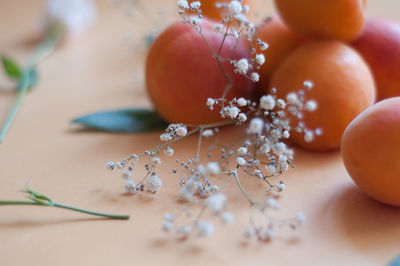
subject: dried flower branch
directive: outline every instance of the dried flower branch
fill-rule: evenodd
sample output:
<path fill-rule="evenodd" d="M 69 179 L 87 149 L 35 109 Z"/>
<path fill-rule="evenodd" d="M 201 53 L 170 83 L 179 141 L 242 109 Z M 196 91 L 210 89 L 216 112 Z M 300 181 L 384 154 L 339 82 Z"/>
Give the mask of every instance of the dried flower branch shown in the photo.
<path fill-rule="evenodd" d="M 226 99 L 227 92 L 234 87 L 231 75 L 235 73 L 242 75 L 256 83 L 259 79 L 258 69 L 266 61 L 264 55 L 256 53 L 256 45 L 262 50 L 268 49 L 268 44 L 261 40 L 254 40 L 255 26 L 245 17 L 250 8 L 235 0 L 220 4 L 222 20 L 212 28 L 223 37 L 218 50 L 214 49 L 202 33 L 201 21 L 202 19 L 201 2 L 180 0 L 177 3 L 183 22 L 192 26 L 207 44 L 221 71 L 227 82 L 226 88 L 220 98 L 208 98 L 205 104 L 212 110 L 219 111 L 221 118 L 226 119 L 221 122 L 203 125 L 171 124 L 160 136 L 162 144 L 139 155 L 133 154 L 118 162 L 108 162 L 107 167 L 112 170 L 116 167 L 122 171 L 122 177 L 126 179 L 125 185 L 127 192 L 134 194 L 140 191 L 148 190 L 154 193 L 160 189 L 162 184 L 160 177 L 155 174 L 161 163 L 161 150 L 167 156 L 173 156 L 174 152 L 171 145 L 193 134 L 199 134 L 194 157 L 185 160 L 175 159 L 180 167 L 172 169 L 173 174 L 181 173 L 178 199 L 188 203 L 179 214 L 166 214 L 162 227 L 165 232 L 176 231 L 181 237 L 187 237 L 195 232 L 197 236 L 211 236 L 214 230 L 213 224 L 204 220 L 205 213 L 209 212 L 215 217 L 219 217 L 222 223 L 227 225 L 233 222 L 233 215 L 226 211 L 228 196 L 222 193 L 225 185 L 233 179 L 244 197 L 249 203 L 251 214 L 253 210 L 259 211 L 266 220 L 266 226 L 258 226 L 251 215 L 245 233 L 247 237 L 255 236 L 263 240 L 271 240 L 278 228 L 287 227 L 294 229 L 303 224 L 305 220 L 304 214 L 298 213 L 293 219 L 279 220 L 269 215 L 267 211 L 278 208 L 276 196 L 287 188 L 284 181 L 277 178 L 294 166 L 294 151 L 285 144 L 292 130 L 303 133 L 306 141 L 312 141 L 314 135 L 321 134 L 320 130 L 309 130 L 301 120 L 304 112 L 314 111 L 317 107 L 316 101 L 305 101 L 305 94 L 312 89 L 312 82 L 306 80 L 299 91 L 288 94 L 286 99 L 277 99 L 276 89 L 272 89 L 269 94 L 261 97 L 258 102 L 243 98 Z M 204 138 L 213 139 L 218 135 L 220 126 L 246 126 L 245 134 L 233 143 L 225 146 L 217 141 L 209 147 L 208 163 L 201 162 L 200 152 Z M 236 60 L 220 57 L 227 36 L 246 39 L 250 45 L 251 58 L 243 58 Z M 261 183 L 260 189 L 266 190 L 268 196 L 264 202 L 257 202 L 241 184 L 241 175 L 246 175 Z M 178 226 L 176 219 L 184 213 L 188 218 L 192 217 L 192 209 L 197 206 L 200 210 L 193 220 Z M 134 171 L 140 161 L 146 169 L 146 175 L 135 183 Z M 221 66 L 224 61 L 231 63 L 234 67 L 233 73 L 229 73 Z M 218 148 L 219 156 L 213 160 L 212 150 Z M 224 176 L 225 180 L 218 186 L 216 176 Z M 301 121 L 293 126 L 293 118 L 297 118 Z"/>

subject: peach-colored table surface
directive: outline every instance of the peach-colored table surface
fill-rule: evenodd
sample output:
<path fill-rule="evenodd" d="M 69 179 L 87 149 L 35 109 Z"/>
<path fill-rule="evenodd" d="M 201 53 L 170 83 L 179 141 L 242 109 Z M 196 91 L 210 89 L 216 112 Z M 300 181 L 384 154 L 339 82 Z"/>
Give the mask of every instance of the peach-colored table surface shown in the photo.
<path fill-rule="evenodd" d="M 160 227 L 164 213 L 177 211 L 176 196 L 178 177 L 171 174 L 172 162 L 161 171 L 165 186 L 156 196 L 146 193 L 134 196 L 124 196 L 121 177 L 104 169 L 105 162 L 111 159 L 116 160 L 133 152 L 140 152 L 157 144 L 159 132 L 134 135 L 112 134 L 78 131 L 68 122 L 74 117 L 97 110 L 122 108 L 131 106 L 146 107 L 152 106 L 141 83 L 142 67 L 146 51 L 142 41 L 136 41 L 128 36 L 142 36 L 143 29 L 152 25 L 144 16 L 142 25 L 137 25 L 138 19 L 127 16 L 127 9 L 113 6 L 110 1 L 98 1 L 100 9 L 98 22 L 92 31 L 78 40 L 66 44 L 39 66 L 41 81 L 34 91 L 28 94 L 5 142 L 0 145 L 0 199 L 24 199 L 18 191 L 24 188 L 26 180 L 35 189 L 49 195 L 57 201 L 100 211 L 132 214 L 129 221 L 104 220 L 60 209 L 36 207 L 10 206 L 0 207 L 0 265 L 170 265 L 384 265 L 400 253 L 400 209 L 379 204 L 363 195 L 352 183 L 343 166 L 339 152 L 325 153 L 311 153 L 297 150 L 296 168 L 285 177 L 288 189 L 280 201 L 282 209 L 275 214 L 286 218 L 301 209 L 307 216 L 307 224 L 298 231 L 284 232 L 272 242 L 244 241 L 242 235 L 249 213 L 247 204 L 233 183 L 226 188 L 230 199 L 230 209 L 236 217 L 234 225 L 226 228 L 218 225 L 214 237 L 209 239 L 192 238 L 180 242 L 176 237 L 162 233 Z M 24 62 L 30 47 L 30 41 L 39 21 L 44 2 L 37 0 L 0 0 L 0 50 Z M 368 14 L 400 20 L 400 2 L 396 0 L 369 0 Z M 0 122 L 4 118 L 13 101 L 12 85 L 2 73 L 0 77 Z M 176 10 L 174 0 L 142 1 L 148 7 L 164 6 L 165 20 L 158 19 L 157 25 L 166 25 Z M 192 156 L 195 139 L 190 138 L 177 148 L 178 157 L 185 158 Z M 267 14 L 273 14 L 271 0 L 262 0 L 266 3 L 258 10 Z M 244 185 L 251 192 L 256 183 L 244 179 Z"/>

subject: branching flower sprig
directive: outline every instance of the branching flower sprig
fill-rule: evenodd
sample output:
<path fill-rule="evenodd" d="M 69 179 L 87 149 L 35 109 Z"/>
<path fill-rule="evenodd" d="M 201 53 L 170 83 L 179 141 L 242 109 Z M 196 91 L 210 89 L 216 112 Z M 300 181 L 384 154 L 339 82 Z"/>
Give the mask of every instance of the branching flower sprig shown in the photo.
<path fill-rule="evenodd" d="M 177 167 L 172 169 L 173 173 L 180 175 L 179 181 L 178 200 L 187 203 L 178 214 L 166 214 L 161 228 L 167 232 L 175 232 L 184 238 L 191 235 L 204 236 L 211 236 L 214 230 L 214 225 L 205 219 L 207 213 L 219 219 L 224 224 L 231 224 L 234 219 L 233 214 L 227 211 L 227 200 L 229 195 L 224 194 L 224 186 L 230 182 L 235 182 L 244 198 L 248 201 L 250 208 L 249 222 L 244 232 L 246 237 L 256 237 L 262 240 L 272 240 L 276 230 L 286 227 L 294 229 L 304 224 L 305 216 L 300 211 L 293 219 L 281 220 L 270 215 L 270 210 L 279 208 L 277 201 L 279 194 L 286 190 L 286 184 L 279 177 L 293 167 L 294 153 L 285 143 L 293 130 L 303 134 L 306 141 L 312 141 L 314 136 L 322 133 L 321 129 L 308 129 L 302 119 L 305 112 L 312 112 L 318 107 L 314 100 L 305 100 L 306 93 L 313 87 L 312 81 L 304 81 L 301 89 L 288 94 L 285 99 L 277 98 L 276 89 L 271 89 L 269 94 L 262 96 L 258 101 L 242 98 L 226 99 L 227 92 L 234 87 L 232 76 L 235 73 L 242 75 L 256 83 L 259 79 L 258 69 L 265 61 L 264 54 L 256 54 L 256 46 L 262 51 L 268 48 L 267 42 L 254 38 L 255 29 L 246 16 L 250 8 L 237 0 L 220 4 L 222 20 L 213 27 L 214 32 L 223 36 L 218 50 L 214 49 L 202 33 L 201 23 L 202 17 L 201 2 L 181 0 L 177 2 L 183 22 L 188 24 L 199 33 L 207 44 L 211 53 L 218 63 L 220 70 L 227 82 L 226 88 L 220 98 L 208 98 L 205 104 L 212 110 L 219 111 L 222 122 L 200 125 L 171 124 L 160 136 L 162 144 L 141 154 L 133 154 L 118 162 L 108 162 L 107 167 L 112 170 L 116 168 L 121 170 L 127 192 L 134 194 L 146 190 L 155 193 L 162 187 L 162 180 L 156 173 L 161 164 L 161 156 L 174 156 L 172 145 L 190 135 L 198 134 L 197 144 L 193 157 L 183 160 L 176 158 Z M 221 51 L 228 35 L 238 39 L 245 38 L 250 44 L 251 58 L 243 58 L 236 60 L 221 57 Z M 244 135 L 232 143 L 223 144 L 218 141 L 219 127 L 232 125 L 245 127 Z M 242 184 L 240 179 L 244 175 L 261 184 L 257 187 L 266 192 L 266 198 L 260 202 L 255 200 Z M 208 158 L 206 163 L 200 155 L 201 149 L 204 145 L 203 138 L 215 140 L 208 148 Z M 134 174 L 139 163 L 143 164 L 147 173 L 138 179 Z M 253 215 L 254 210 L 258 212 L 266 219 L 262 224 L 258 224 Z M 221 65 L 225 60 L 234 66 L 232 73 L 227 72 Z M 178 219 L 182 215 L 188 221 L 178 224 Z M 198 210 L 197 216 L 192 214 L 194 209 Z"/>

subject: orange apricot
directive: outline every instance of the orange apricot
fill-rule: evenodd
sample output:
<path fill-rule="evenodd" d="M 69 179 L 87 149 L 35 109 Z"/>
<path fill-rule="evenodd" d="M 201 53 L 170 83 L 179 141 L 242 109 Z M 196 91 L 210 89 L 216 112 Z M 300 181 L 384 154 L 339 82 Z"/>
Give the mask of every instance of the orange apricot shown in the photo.
<path fill-rule="evenodd" d="M 367 22 L 362 34 L 352 45 L 363 57 L 369 65 L 374 75 L 377 87 L 377 95 L 379 100 L 400 95 L 400 77 L 399 73 L 400 67 L 400 23 L 390 21 L 381 19 L 369 19 Z"/>
<path fill-rule="evenodd" d="M 312 39 L 333 39 L 345 41 L 350 41 L 355 39 L 361 34 L 365 21 L 365 16 L 366 0 L 275 0 L 276 7 L 283 20 L 291 29 L 300 34 Z"/>
<path fill-rule="evenodd" d="M 255 38 L 268 43 L 268 49 L 264 51 L 261 51 L 256 44 L 256 48 L 257 54 L 264 54 L 266 61 L 259 69 L 260 79 L 255 85 L 256 93 L 260 96 L 266 92 L 272 73 L 283 59 L 300 46 L 300 44 L 304 41 L 302 37 L 292 31 L 285 26 L 278 17 L 274 17 L 267 20 L 259 26 L 257 28 Z"/>
<path fill-rule="evenodd" d="M 363 112 L 355 119 L 351 123 L 347 128 L 343 136 L 341 147 L 341 151 L 344 164 L 349 174 L 356 184 L 369 196 L 381 202 L 392 205 L 400 206 L 400 120 L 400 97 L 395 97 L 384 100 L 372 106 Z"/>
<path fill-rule="evenodd" d="M 156 38 L 151 47 L 147 56 L 145 70 L 147 91 L 156 109 L 162 117 L 171 122 L 191 124 L 195 125 L 214 122 L 221 120 L 219 110 L 211 111 L 206 105 L 207 98 L 221 98 L 228 83 L 208 45 L 217 51 L 224 37 L 212 30 L 213 21 L 202 18 L 202 33 L 207 40 L 209 44 L 191 26 L 180 21 L 174 23 Z M 234 68 L 230 62 L 223 61 L 221 65 L 225 73 L 231 77 L 234 85 L 227 94 L 227 100 L 236 97 L 242 97 L 251 98 L 253 91 L 253 83 L 243 76 L 233 72 Z M 222 47 L 220 56 L 236 60 L 249 57 L 248 47 L 243 42 L 232 37 L 227 37 Z"/>
<path fill-rule="evenodd" d="M 278 67 L 271 78 L 270 88 L 276 88 L 278 98 L 284 99 L 288 93 L 299 91 L 304 81 L 308 80 L 313 83 L 313 88 L 307 92 L 305 97 L 306 101 L 315 100 L 319 107 L 313 112 L 304 111 L 303 118 L 306 127 L 313 129 L 322 128 L 322 135 L 315 136 L 313 141 L 306 142 L 302 133 L 293 132 L 291 138 L 293 142 L 307 149 L 323 151 L 339 148 L 342 135 L 348 124 L 360 113 L 375 101 L 375 89 L 373 77 L 367 65 L 358 53 L 348 46 L 338 41 L 318 41 L 306 43 L 289 55 Z M 299 120 L 295 119 L 293 126 L 298 124 Z"/>

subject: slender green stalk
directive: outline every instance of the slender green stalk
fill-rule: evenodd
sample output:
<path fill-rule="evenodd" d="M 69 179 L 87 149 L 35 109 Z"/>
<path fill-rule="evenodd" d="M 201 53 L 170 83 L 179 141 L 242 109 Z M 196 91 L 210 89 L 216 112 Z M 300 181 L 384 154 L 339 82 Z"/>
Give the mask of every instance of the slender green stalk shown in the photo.
<path fill-rule="evenodd" d="M 20 107 L 26 93 L 32 84 L 30 78 L 31 73 L 36 67 L 39 63 L 51 54 L 54 50 L 60 37 L 60 35 L 57 29 L 50 28 L 48 31 L 46 36 L 43 40 L 34 50 L 29 60 L 26 68 L 24 69 L 23 74 L 18 84 L 17 89 L 18 93 L 15 101 L 1 129 L 0 134 L 0 143 L 3 141 Z"/>
<path fill-rule="evenodd" d="M 97 212 L 76 207 L 60 203 L 55 202 L 48 197 L 32 190 L 33 189 L 27 188 L 24 192 L 31 201 L 0 201 L 0 206 L 13 205 L 29 205 L 49 207 L 54 207 L 66 209 L 79 212 L 84 213 L 91 215 L 103 217 L 111 219 L 128 219 L 131 217 L 128 215 L 120 215 Z"/>

